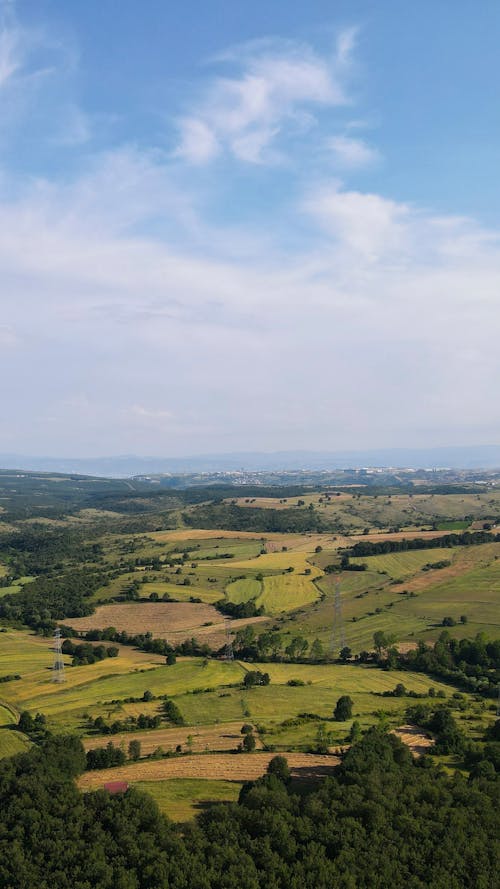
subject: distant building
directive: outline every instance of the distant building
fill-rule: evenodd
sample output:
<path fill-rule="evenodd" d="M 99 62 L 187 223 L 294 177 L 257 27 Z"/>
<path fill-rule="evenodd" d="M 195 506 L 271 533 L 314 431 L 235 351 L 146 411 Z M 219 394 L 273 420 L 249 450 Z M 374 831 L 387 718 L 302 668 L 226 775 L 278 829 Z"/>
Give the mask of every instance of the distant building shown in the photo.
<path fill-rule="evenodd" d="M 104 784 L 104 789 L 108 791 L 111 794 L 121 793 L 125 793 L 129 788 L 128 783 L 123 781 L 112 781 Z"/>

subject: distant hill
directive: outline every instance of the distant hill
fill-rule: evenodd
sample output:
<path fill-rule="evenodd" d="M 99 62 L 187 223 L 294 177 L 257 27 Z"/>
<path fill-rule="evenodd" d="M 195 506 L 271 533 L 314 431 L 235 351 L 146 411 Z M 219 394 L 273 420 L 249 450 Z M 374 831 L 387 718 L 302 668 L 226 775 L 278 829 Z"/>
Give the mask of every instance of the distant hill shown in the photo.
<path fill-rule="evenodd" d="M 393 448 L 352 451 L 325 452 L 303 451 L 279 451 L 270 453 L 250 452 L 196 455 L 184 457 L 146 457 L 131 455 L 88 458 L 28 456 L 17 454 L 0 454 L 0 468 L 50 472 L 73 473 L 110 477 L 129 477 L 142 474 L 163 473 L 231 472 L 242 470 L 253 472 L 263 471 L 326 470 L 372 467 L 395 467 L 403 469 L 429 469 L 438 468 L 465 469 L 485 469 L 500 468 L 500 445 L 483 446 L 462 446 L 414 449 L 406 448 Z"/>

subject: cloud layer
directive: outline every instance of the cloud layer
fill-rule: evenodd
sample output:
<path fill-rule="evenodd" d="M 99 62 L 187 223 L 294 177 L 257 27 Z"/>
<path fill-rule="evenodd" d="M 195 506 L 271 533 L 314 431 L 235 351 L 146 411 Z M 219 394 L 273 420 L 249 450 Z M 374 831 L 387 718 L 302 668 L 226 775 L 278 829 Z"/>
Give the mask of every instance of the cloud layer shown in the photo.
<path fill-rule="evenodd" d="M 88 146 L 71 173 L 20 178 L 4 167 L 0 220 L 0 371 L 3 382 L 0 450 L 84 455 L 131 452 L 168 455 L 228 450 L 365 447 L 490 442 L 500 434 L 494 403 L 498 397 L 499 357 L 500 232 L 485 229 L 473 219 L 442 215 L 356 186 L 345 174 L 379 161 L 377 149 L 352 135 L 336 115 L 350 107 L 349 91 L 355 32 L 345 31 L 330 54 L 285 41 L 264 41 L 232 51 L 216 62 L 230 68 L 227 76 L 209 75 L 180 115 L 172 110 L 172 127 L 180 127 L 180 142 L 145 149 L 129 144 L 99 149 Z M 0 40 L 0 83 L 16 76 L 18 55 L 8 29 Z M 308 176 L 294 149 L 297 137 L 322 146 Z M 218 196 L 223 189 L 243 205 L 233 224 L 219 211 Z M 227 170 L 207 171 L 224 156 L 249 178 L 238 192 Z M 286 195 L 277 196 L 269 216 L 264 190 L 276 188 L 276 166 L 286 169 Z M 263 193 L 258 208 L 247 214 L 244 205 L 256 183 Z M 207 172 L 202 188 L 196 174 L 202 166 Z"/>

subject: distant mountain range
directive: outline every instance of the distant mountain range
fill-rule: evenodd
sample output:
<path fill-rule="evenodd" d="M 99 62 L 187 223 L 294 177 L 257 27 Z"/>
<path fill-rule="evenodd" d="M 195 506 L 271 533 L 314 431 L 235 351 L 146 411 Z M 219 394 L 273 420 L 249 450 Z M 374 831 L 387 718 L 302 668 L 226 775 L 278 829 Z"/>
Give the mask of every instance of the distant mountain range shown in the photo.
<path fill-rule="evenodd" d="M 240 470 L 248 472 L 353 469 L 368 467 L 396 467 L 402 469 L 429 469 L 440 468 L 463 469 L 489 469 L 500 468 L 500 445 L 484 446 L 459 446 L 415 449 L 407 448 L 392 448 L 355 451 L 322 452 L 306 451 L 281 451 L 269 453 L 252 452 L 200 455 L 184 457 L 145 457 L 132 455 L 88 458 L 27 456 L 18 454 L 0 454 L 0 468 L 33 471 L 69 473 L 110 477 L 127 477 L 146 474 L 166 474 L 236 472 Z"/>

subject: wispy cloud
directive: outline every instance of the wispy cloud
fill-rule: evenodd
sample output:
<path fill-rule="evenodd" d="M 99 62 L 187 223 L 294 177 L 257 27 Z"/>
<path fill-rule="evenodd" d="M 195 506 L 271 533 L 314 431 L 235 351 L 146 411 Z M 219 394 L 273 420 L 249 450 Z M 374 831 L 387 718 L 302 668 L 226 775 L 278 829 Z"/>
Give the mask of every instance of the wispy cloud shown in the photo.
<path fill-rule="evenodd" d="M 380 152 L 375 148 L 362 139 L 343 135 L 339 135 L 327 139 L 326 145 L 331 152 L 336 166 L 342 170 L 356 170 L 370 167 L 379 162 L 381 158 Z"/>
<path fill-rule="evenodd" d="M 179 122 L 180 140 L 175 154 L 192 164 L 206 163 L 225 151 L 240 160 L 252 163 L 274 162 L 278 156 L 280 137 L 286 131 L 293 134 L 313 127 L 315 109 L 343 106 L 348 102 L 345 84 L 349 61 L 354 45 L 355 33 L 351 30 L 340 35 L 330 57 L 317 55 L 309 46 L 288 41 L 264 41 L 252 43 L 238 49 L 238 53 L 225 54 L 218 60 L 235 65 L 240 69 L 232 76 L 216 77 L 208 87 L 204 96 Z"/>

